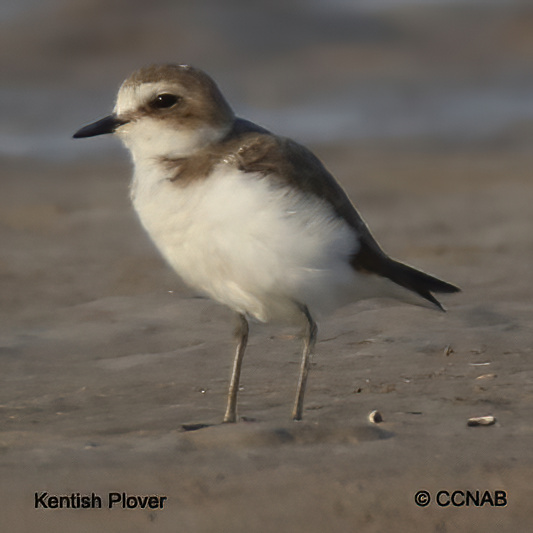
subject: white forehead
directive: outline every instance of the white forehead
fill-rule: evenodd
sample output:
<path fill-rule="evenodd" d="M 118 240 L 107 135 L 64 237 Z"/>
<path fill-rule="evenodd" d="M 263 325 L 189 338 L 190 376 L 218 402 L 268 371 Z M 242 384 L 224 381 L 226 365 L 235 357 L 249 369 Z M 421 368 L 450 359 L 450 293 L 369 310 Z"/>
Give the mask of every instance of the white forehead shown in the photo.
<path fill-rule="evenodd" d="M 175 94 L 180 92 L 181 88 L 177 82 L 169 82 L 159 81 L 157 82 L 147 82 L 139 84 L 124 84 L 119 90 L 114 110 L 115 114 L 122 115 L 136 111 L 142 106 L 153 99 L 159 94 L 166 93 L 171 93 Z"/>

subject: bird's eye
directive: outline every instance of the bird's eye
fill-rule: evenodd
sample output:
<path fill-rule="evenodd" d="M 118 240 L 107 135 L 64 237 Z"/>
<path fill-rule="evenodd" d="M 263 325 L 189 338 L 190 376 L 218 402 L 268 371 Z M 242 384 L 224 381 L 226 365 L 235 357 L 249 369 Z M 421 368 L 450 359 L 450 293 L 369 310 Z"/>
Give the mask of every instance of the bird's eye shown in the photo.
<path fill-rule="evenodd" d="M 163 93 L 156 96 L 150 103 L 151 107 L 160 109 L 169 108 L 176 104 L 178 100 L 178 96 L 171 94 L 167 93 Z"/>

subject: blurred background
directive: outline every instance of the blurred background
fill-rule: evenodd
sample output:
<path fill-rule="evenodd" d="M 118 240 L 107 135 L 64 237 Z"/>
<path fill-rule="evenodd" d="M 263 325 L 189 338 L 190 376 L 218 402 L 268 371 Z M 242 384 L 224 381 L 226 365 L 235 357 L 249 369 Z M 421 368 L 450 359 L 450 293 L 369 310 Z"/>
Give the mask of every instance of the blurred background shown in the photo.
<path fill-rule="evenodd" d="M 528 143 L 533 136 L 533 7 L 528 0 L 276 0 L 265 2 L 238 0 L 220 1 L 120 0 L 6 0 L 0 5 L 1 106 L 0 155 L 69 159 L 93 150 L 101 154 L 118 148 L 118 144 L 100 140 L 89 144 L 72 142 L 69 135 L 80 126 L 110 112 L 118 85 L 131 71 L 143 65 L 160 62 L 190 63 L 211 73 L 239 114 L 305 143 L 411 138 L 445 146 L 468 143 Z"/>

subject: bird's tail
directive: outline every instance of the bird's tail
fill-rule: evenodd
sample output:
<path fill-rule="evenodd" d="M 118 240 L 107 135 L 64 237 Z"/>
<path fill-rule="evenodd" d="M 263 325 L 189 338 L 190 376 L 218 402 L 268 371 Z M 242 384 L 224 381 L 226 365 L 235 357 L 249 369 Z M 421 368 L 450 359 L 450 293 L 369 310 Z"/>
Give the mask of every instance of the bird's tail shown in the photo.
<path fill-rule="evenodd" d="M 443 311 L 445 310 L 438 300 L 434 296 L 432 293 L 451 293 L 460 292 L 461 289 L 454 285 L 444 281 L 396 260 L 390 259 L 386 268 L 380 273 L 399 285 L 416 293 L 436 306 Z"/>

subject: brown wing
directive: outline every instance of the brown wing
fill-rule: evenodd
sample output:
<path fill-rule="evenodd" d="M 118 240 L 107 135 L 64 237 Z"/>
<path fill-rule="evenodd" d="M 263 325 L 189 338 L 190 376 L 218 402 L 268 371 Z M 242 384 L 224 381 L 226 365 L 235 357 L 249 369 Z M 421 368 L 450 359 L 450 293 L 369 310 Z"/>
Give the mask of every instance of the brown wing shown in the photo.
<path fill-rule="evenodd" d="M 330 203 L 336 213 L 355 229 L 359 238 L 360 248 L 351 258 L 351 264 L 355 270 L 385 277 L 406 288 L 413 291 L 442 309 L 441 305 L 431 292 L 459 292 L 457 287 L 390 258 L 383 251 L 342 188 L 317 157 L 310 151 L 292 140 L 275 136 L 250 123 L 243 121 L 239 126 L 244 130 L 240 136 L 240 144 L 236 154 L 239 168 L 246 172 L 259 172 L 273 180 L 279 180 L 281 185 L 290 185 L 320 198 Z"/>
<path fill-rule="evenodd" d="M 321 162 L 310 150 L 288 138 L 278 137 L 266 132 L 254 132 L 245 137 L 237 152 L 237 159 L 240 170 L 247 172 L 258 172 L 268 176 L 272 180 L 279 180 L 280 185 L 289 185 L 307 193 L 315 195 L 331 204 L 335 212 L 352 226 L 371 249 L 383 253 L 366 225 L 342 188 Z"/>

